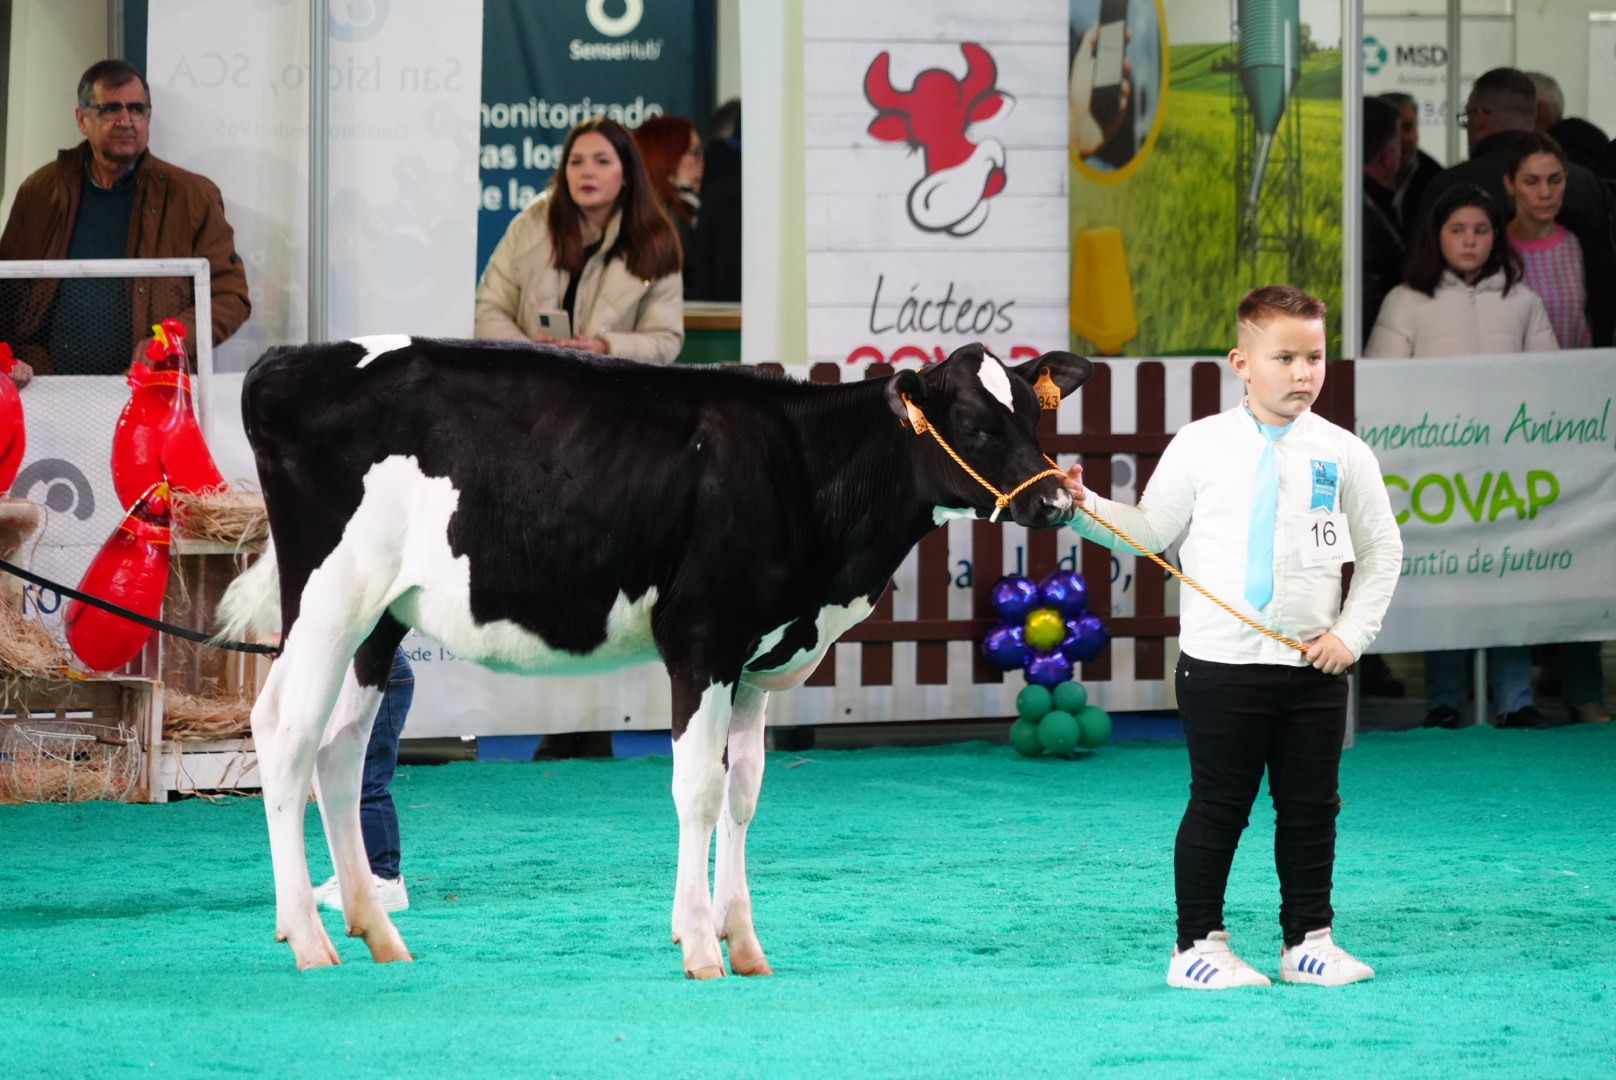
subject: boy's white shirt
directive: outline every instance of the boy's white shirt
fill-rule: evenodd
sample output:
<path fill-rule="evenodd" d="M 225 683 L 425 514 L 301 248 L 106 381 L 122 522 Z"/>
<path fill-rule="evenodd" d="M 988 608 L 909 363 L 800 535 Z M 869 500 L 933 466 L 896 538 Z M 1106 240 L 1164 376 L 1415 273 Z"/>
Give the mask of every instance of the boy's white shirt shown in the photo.
<path fill-rule="evenodd" d="M 1245 404 L 1183 426 L 1167 447 L 1137 507 L 1087 493 L 1089 507 L 1157 553 L 1184 535 L 1179 555 L 1183 572 L 1222 600 L 1275 631 L 1302 643 L 1332 631 L 1357 659 L 1374 642 L 1401 571 L 1402 542 L 1376 458 L 1356 435 L 1305 411 L 1275 443 L 1279 478 L 1273 599 L 1259 612 L 1245 598 L 1248 539 L 1258 461 L 1268 441 Z M 1180 648 L 1191 657 L 1211 662 L 1307 665 L 1304 655 L 1255 631 L 1189 588 L 1180 589 Z M 1341 609 L 1340 566 L 1304 566 L 1304 538 L 1327 514 L 1312 509 L 1314 461 L 1337 463 L 1336 505 L 1349 530 L 1355 565 L 1346 607 Z M 1134 549 L 1080 510 L 1072 525 L 1083 536 L 1122 552 Z"/>

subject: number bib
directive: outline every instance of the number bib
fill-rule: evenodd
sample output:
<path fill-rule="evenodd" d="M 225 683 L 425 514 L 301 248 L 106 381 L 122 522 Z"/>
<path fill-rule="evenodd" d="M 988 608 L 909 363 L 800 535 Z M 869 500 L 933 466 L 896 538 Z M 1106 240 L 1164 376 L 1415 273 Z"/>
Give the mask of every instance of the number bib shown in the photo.
<path fill-rule="evenodd" d="M 1299 517 L 1293 527 L 1298 531 L 1294 537 L 1297 549 L 1302 553 L 1301 563 L 1306 568 L 1331 567 L 1353 560 L 1354 555 L 1350 532 L 1345 513 L 1338 510 L 1328 511 L 1320 509 Z"/>

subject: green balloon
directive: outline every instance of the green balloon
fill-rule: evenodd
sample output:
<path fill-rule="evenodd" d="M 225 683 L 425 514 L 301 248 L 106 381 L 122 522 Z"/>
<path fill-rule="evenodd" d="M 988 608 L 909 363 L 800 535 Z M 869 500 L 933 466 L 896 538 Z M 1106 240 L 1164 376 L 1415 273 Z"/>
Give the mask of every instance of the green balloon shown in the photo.
<path fill-rule="evenodd" d="M 1023 718 L 1015 721 L 1010 728 L 1009 739 L 1012 746 L 1020 755 L 1031 757 L 1038 756 L 1042 751 L 1038 723 Z"/>
<path fill-rule="evenodd" d="M 1036 723 L 1054 707 L 1050 689 L 1040 685 L 1032 684 L 1027 686 L 1018 693 L 1016 700 L 1017 713 L 1022 719 Z"/>
<path fill-rule="evenodd" d="M 1040 608 L 1029 613 L 1024 624 L 1024 640 L 1036 650 L 1047 652 L 1056 648 L 1064 639 L 1068 631 L 1063 618 L 1058 610 L 1051 608 Z"/>
<path fill-rule="evenodd" d="M 1081 684 L 1074 681 L 1067 681 L 1057 685 L 1053 691 L 1053 707 L 1075 716 L 1082 712 L 1087 703 L 1087 693 Z"/>
<path fill-rule="evenodd" d="M 1070 714 L 1057 710 L 1047 714 L 1038 725 L 1037 735 L 1043 750 L 1052 754 L 1069 754 L 1077 748 L 1080 731 L 1079 721 Z"/>
<path fill-rule="evenodd" d="M 1077 718 L 1080 729 L 1078 744 L 1085 749 L 1092 749 L 1103 745 L 1110 737 L 1113 727 L 1112 719 L 1108 713 L 1096 706 L 1090 705 L 1081 710 Z"/>

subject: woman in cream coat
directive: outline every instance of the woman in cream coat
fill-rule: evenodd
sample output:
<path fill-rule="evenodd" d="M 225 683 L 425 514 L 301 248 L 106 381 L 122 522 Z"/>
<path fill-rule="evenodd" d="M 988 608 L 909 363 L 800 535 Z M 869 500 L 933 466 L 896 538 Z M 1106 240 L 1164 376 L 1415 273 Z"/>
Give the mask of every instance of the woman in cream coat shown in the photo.
<path fill-rule="evenodd" d="M 556 173 L 548 190 L 512 221 L 485 269 L 476 295 L 476 337 L 543 342 L 584 351 L 664 364 L 674 362 L 684 341 L 681 254 L 675 230 L 657 201 L 631 135 L 614 120 L 599 118 L 579 124 L 568 134 L 563 153 L 564 168 Z M 574 335 L 562 341 L 552 337 L 539 317 L 566 313 Z"/>

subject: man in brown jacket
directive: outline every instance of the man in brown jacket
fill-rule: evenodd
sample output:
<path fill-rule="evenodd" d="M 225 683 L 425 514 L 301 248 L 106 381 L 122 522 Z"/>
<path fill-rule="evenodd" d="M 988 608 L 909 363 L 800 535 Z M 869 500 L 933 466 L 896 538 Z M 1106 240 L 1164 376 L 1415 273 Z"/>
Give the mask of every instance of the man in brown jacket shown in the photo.
<path fill-rule="evenodd" d="M 0 242 L 0 260 L 206 257 L 211 270 L 213 344 L 226 340 L 251 313 L 246 276 L 217 186 L 206 178 L 158 159 L 148 151 L 151 116 L 150 88 L 138 69 L 117 59 L 91 65 L 79 82 L 76 120 L 86 140 L 29 176 L 21 185 Z M 172 316 L 182 320 L 195 340 L 194 292 L 190 278 L 125 279 L 49 278 L 11 284 L 0 296 L 0 336 L 39 373 L 120 374 L 142 353 L 152 325 Z"/>

